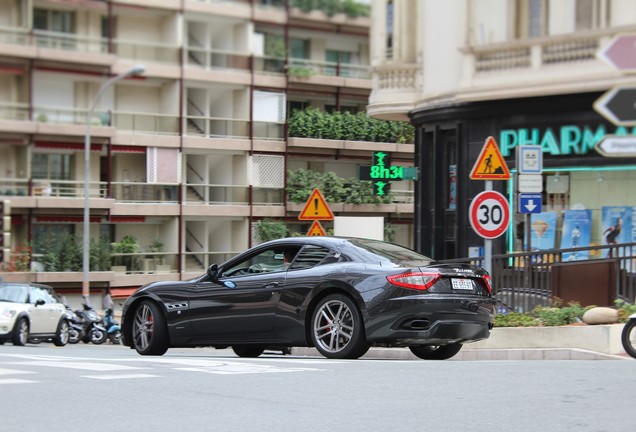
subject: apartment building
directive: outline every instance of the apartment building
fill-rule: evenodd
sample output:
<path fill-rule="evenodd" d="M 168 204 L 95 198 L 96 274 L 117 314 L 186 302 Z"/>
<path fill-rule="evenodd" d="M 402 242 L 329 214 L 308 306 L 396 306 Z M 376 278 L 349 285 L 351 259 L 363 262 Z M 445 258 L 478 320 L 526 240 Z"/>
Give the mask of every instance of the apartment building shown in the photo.
<path fill-rule="evenodd" d="M 254 225 L 263 220 L 286 221 L 294 233 L 305 234 L 310 225 L 296 219 L 304 204 L 288 200 L 286 186 L 287 172 L 298 170 L 334 173 L 345 179 L 358 177 L 358 167 L 371 164 L 372 151 L 390 152 L 394 164 L 412 167 L 413 143 L 351 141 L 310 136 L 288 137 L 288 122 L 293 112 L 313 108 L 325 112 L 364 113 L 372 86 L 369 51 L 370 17 L 333 11 L 311 10 L 304 1 L 248 0 L 0 0 L 0 198 L 11 203 L 11 252 L 2 274 L 5 280 L 28 280 L 52 285 L 68 297 L 79 296 L 82 276 L 72 255 L 82 237 L 85 190 L 85 143 L 90 138 L 89 189 L 91 256 L 90 286 L 92 295 L 109 288 L 115 297 L 124 297 L 139 286 L 150 281 L 188 279 L 202 274 L 211 263 L 220 263 L 259 241 L 254 234 Z M 394 242 L 412 244 L 413 181 L 397 181 L 392 184 L 393 199 L 382 204 L 329 203 L 336 216 L 382 216 L 395 233 Z M 118 77 L 143 64 L 143 71 L 102 87 L 109 78 Z M 66 249 L 50 242 L 72 242 Z M 112 242 L 119 248 L 103 254 Z"/>
<path fill-rule="evenodd" d="M 512 221 L 505 235 L 493 241 L 495 254 L 527 249 L 525 216 L 518 213 L 515 155 L 519 146 L 526 144 L 540 145 L 543 153 L 543 175 L 540 181 L 542 213 L 530 216 L 533 250 L 636 242 L 636 157 L 608 157 L 595 149 L 605 135 L 629 136 L 636 133 L 631 122 L 617 124 L 595 110 L 594 103 L 610 89 L 636 86 L 636 77 L 632 71 L 619 70 L 598 56 L 618 35 L 636 33 L 636 2 L 625 0 L 449 0 L 443 2 L 424 0 L 372 0 L 371 54 L 374 84 L 367 113 L 376 118 L 410 120 L 416 128 L 415 164 L 423 174 L 415 189 L 415 249 L 437 259 L 464 257 L 484 243 L 471 227 L 468 219 L 471 200 L 485 189 L 484 181 L 470 180 L 469 175 L 488 137 L 494 137 L 508 166 L 513 172 L 513 181 L 493 181 L 493 188 L 507 196 L 512 212 Z M 624 108 L 633 107 L 633 101 L 623 100 Z"/>

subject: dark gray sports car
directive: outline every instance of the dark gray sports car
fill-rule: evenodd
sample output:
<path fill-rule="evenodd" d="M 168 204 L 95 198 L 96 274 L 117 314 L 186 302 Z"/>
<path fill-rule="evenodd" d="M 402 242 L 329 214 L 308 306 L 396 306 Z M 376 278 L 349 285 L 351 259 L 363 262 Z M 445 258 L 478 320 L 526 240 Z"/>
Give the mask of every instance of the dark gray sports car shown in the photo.
<path fill-rule="evenodd" d="M 371 346 L 407 347 L 421 359 L 447 359 L 458 353 L 463 344 L 489 338 L 496 303 L 491 295 L 490 278 L 482 268 L 460 264 L 440 264 L 400 245 L 365 239 L 314 236 L 286 238 L 263 243 L 219 265 L 212 265 L 206 274 L 194 280 L 158 282 L 141 287 L 124 304 L 122 320 L 124 343 L 143 355 L 162 355 L 171 347 L 213 346 L 219 348 L 231 347 L 240 357 L 257 357 L 268 347 L 314 346 L 325 358 L 352 359 L 364 355 Z"/>

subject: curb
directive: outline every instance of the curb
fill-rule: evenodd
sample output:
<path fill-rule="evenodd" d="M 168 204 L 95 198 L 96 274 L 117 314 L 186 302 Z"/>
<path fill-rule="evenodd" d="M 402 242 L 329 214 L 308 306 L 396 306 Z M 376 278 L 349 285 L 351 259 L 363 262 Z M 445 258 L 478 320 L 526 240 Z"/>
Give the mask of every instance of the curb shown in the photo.
<path fill-rule="evenodd" d="M 477 349 L 465 348 L 450 360 L 455 361 L 477 361 L 510 360 L 514 361 L 525 360 L 635 360 L 627 355 L 620 354 L 616 355 L 575 348 L 528 348 L 500 349 Z M 420 360 L 406 348 L 371 348 L 361 359 L 389 360 Z M 291 354 L 296 356 L 324 357 L 314 348 L 294 347 Z"/>

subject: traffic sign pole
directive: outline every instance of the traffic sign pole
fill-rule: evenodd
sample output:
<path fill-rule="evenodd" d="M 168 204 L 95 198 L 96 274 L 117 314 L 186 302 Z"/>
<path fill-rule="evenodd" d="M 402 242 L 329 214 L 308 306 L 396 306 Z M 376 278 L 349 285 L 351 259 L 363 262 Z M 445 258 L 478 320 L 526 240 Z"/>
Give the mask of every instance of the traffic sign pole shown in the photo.
<path fill-rule="evenodd" d="M 484 239 L 484 267 L 488 274 L 492 275 L 492 239 Z M 493 191 L 493 184 L 492 180 L 486 180 L 485 183 L 485 191 Z"/>

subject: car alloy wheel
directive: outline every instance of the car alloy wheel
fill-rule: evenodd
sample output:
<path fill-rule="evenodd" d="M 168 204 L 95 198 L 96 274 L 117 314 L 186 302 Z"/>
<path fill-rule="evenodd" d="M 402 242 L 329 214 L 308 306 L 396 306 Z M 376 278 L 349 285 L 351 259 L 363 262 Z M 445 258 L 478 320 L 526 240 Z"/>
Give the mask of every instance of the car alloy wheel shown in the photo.
<path fill-rule="evenodd" d="M 64 346 L 68 343 L 69 339 L 69 325 L 66 320 L 62 320 L 58 327 L 58 331 L 56 335 L 53 339 L 54 346 Z"/>
<path fill-rule="evenodd" d="M 132 329 L 133 345 L 137 352 L 142 355 L 163 355 L 167 350 L 169 346 L 166 322 L 164 317 L 156 304 L 151 301 L 143 301 L 137 308 L 134 313 Z"/>
<path fill-rule="evenodd" d="M 349 359 L 358 358 L 368 351 L 369 345 L 366 340 L 361 316 L 357 306 L 348 296 L 338 294 L 325 297 L 317 306 L 313 314 L 311 331 L 312 339 L 317 350 L 324 356 L 328 358 Z"/>
<path fill-rule="evenodd" d="M 25 318 L 20 318 L 16 324 L 15 331 L 12 341 L 13 345 L 20 346 L 24 346 L 27 342 L 29 338 L 29 324 Z"/>
<path fill-rule="evenodd" d="M 414 355 L 421 359 L 428 360 L 445 360 L 450 358 L 456 355 L 462 349 L 462 344 L 458 343 L 453 344 L 436 346 L 410 346 L 409 348 Z"/>

